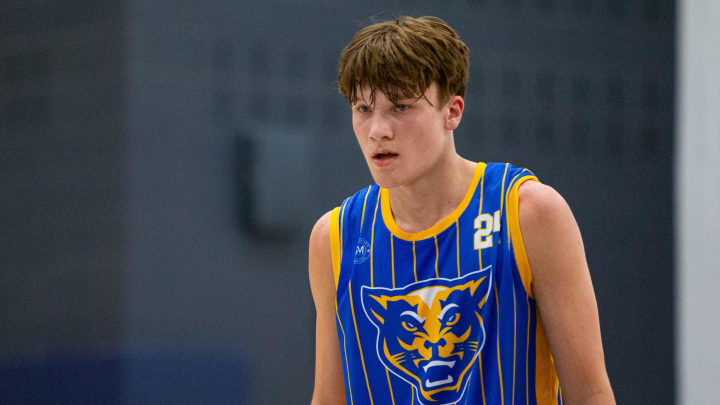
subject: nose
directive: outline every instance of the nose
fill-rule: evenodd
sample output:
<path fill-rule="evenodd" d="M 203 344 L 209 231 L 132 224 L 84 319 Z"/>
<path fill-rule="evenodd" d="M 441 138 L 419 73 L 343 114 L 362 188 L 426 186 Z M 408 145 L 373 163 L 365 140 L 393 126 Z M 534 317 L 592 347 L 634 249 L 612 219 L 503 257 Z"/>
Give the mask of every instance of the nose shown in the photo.
<path fill-rule="evenodd" d="M 394 138 L 394 134 L 392 126 L 387 117 L 385 117 L 381 114 L 374 114 L 370 126 L 369 137 L 374 140 L 390 140 Z"/>
<path fill-rule="evenodd" d="M 426 349 L 430 349 L 434 355 L 437 355 L 439 348 L 445 346 L 447 343 L 445 339 L 441 338 L 434 342 L 428 340 L 424 342 L 424 346 Z"/>

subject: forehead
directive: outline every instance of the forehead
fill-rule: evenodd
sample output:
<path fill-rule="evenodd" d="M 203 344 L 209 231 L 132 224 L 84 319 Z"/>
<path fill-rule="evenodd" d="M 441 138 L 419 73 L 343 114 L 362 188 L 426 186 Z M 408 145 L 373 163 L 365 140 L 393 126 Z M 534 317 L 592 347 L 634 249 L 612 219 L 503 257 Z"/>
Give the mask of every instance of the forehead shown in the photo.
<path fill-rule="evenodd" d="M 356 103 L 362 103 L 373 104 L 377 102 L 384 103 L 391 103 L 390 98 L 377 86 L 373 86 L 369 84 L 357 85 L 357 99 Z M 396 100 L 399 101 L 408 101 L 407 100 L 427 102 L 429 99 L 435 106 L 439 95 L 439 89 L 437 84 L 433 82 L 423 93 L 416 96 L 409 96 L 402 94 L 404 93 L 397 94 Z"/>

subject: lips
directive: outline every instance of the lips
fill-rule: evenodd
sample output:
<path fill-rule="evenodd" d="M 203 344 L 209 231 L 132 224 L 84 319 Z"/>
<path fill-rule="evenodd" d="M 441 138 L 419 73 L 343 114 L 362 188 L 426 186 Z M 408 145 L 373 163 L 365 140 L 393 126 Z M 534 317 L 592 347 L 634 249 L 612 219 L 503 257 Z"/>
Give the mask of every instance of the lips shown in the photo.
<path fill-rule="evenodd" d="M 385 150 L 381 150 L 376 152 L 372 155 L 372 159 L 375 164 L 379 166 L 384 166 L 390 164 L 396 157 L 397 159 L 398 154 L 394 152 Z"/>
<path fill-rule="evenodd" d="M 380 151 L 373 154 L 373 158 L 381 158 L 379 159 L 396 156 L 399 154 L 389 151 Z"/>

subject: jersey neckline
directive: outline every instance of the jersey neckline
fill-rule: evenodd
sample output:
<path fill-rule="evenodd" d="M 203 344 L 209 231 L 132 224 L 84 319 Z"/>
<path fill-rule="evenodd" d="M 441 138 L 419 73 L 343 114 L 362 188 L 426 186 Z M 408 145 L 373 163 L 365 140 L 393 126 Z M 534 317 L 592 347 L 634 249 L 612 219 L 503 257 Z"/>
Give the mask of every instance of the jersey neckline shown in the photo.
<path fill-rule="evenodd" d="M 393 236 L 409 241 L 418 241 L 436 236 L 442 232 L 455 222 L 465 210 L 469 204 L 484 173 L 487 163 L 479 162 L 476 167 L 470 184 L 463 198 L 458 206 L 448 215 L 429 228 L 415 233 L 406 232 L 399 227 L 395 221 L 391 210 L 389 194 L 386 188 L 380 187 L 381 212 L 384 223 Z"/>

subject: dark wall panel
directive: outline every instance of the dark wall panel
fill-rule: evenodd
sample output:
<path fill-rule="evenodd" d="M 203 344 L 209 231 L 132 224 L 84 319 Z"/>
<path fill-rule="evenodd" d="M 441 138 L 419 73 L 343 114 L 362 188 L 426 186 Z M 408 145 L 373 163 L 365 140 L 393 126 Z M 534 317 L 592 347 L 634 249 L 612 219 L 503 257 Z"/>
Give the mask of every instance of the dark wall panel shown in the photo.
<path fill-rule="evenodd" d="M 458 152 L 472 160 L 505 161 L 528 167 L 567 198 L 581 227 L 598 300 L 608 369 L 619 403 L 671 403 L 674 393 L 672 204 L 675 4 L 670 0 L 468 0 L 450 3 L 394 1 L 354 3 L 277 1 L 184 1 L 171 4 L 152 2 L 7 2 L 0 6 L 0 199 L 0 324 L 0 370 L 8 371 L 2 390 L 20 381 L 57 387 L 60 370 L 98 378 L 71 380 L 106 387 L 102 403 L 137 403 L 152 397 L 144 384 L 148 372 L 168 373 L 155 394 L 174 398 L 187 376 L 212 375 L 183 398 L 189 403 L 212 386 L 245 403 L 307 403 L 312 387 L 312 371 L 314 321 L 306 267 L 307 237 L 316 218 L 371 181 L 352 133 L 349 110 L 334 84 L 338 57 L 355 32 L 370 21 L 402 15 L 438 15 L 450 23 L 471 48 L 471 73 L 463 122 L 455 135 Z M 67 392 L 47 389 L 45 402 L 60 401 Z"/>

